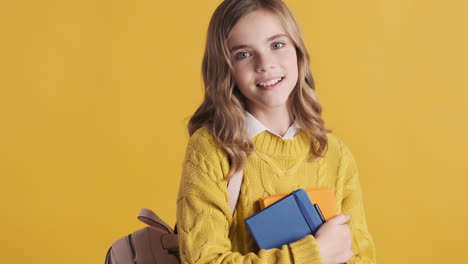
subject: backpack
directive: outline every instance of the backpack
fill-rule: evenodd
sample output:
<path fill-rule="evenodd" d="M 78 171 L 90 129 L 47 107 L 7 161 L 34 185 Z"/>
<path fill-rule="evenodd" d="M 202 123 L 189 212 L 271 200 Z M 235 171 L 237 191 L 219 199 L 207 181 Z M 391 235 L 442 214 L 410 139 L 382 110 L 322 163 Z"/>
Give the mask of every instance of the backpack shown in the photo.
<path fill-rule="evenodd" d="M 148 225 L 148 226 L 138 230 L 127 236 L 121 238 L 113 243 L 106 255 L 105 264 L 180 264 L 178 237 L 176 232 L 152 211 L 143 207 L 138 216 L 139 220 Z M 242 170 L 234 174 L 228 184 L 229 206 L 233 214 L 238 200 L 243 176 Z"/>

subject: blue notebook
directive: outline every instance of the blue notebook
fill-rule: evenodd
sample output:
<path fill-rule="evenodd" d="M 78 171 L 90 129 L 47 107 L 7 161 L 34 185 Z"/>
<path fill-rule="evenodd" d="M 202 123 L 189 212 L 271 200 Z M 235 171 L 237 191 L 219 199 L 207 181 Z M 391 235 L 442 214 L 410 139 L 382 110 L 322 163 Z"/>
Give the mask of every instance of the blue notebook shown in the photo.
<path fill-rule="evenodd" d="M 302 189 L 298 189 L 292 193 L 254 215 L 245 220 L 247 226 L 260 249 L 280 248 L 284 245 L 297 241 L 308 235 L 314 235 L 317 230 L 325 221 L 317 205 L 313 205 L 306 191 Z"/>

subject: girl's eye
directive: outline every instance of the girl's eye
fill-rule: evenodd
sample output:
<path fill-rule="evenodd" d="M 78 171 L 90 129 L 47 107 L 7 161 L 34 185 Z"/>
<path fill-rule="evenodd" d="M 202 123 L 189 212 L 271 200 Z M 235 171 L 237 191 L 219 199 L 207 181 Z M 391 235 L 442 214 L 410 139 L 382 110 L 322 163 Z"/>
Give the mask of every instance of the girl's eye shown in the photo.
<path fill-rule="evenodd" d="M 238 59 L 242 59 L 247 57 L 250 56 L 250 53 L 246 52 L 240 52 L 236 54 L 235 58 Z"/>
<path fill-rule="evenodd" d="M 277 42 L 273 44 L 273 47 L 277 49 L 283 47 L 285 44 L 281 42 Z"/>

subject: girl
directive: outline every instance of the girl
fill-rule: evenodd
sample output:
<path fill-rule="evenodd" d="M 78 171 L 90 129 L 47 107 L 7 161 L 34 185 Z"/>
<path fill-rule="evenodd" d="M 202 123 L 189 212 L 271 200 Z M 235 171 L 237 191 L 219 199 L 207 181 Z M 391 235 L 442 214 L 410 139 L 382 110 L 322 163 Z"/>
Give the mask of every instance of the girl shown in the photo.
<path fill-rule="evenodd" d="M 375 263 L 375 249 L 373 240 L 367 228 L 356 164 L 352 154 L 345 144 L 326 128 L 321 117 L 322 109 L 314 92 L 314 84 L 309 66 L 309 56 L 302 39 L 297 23 L 284 3 L 279 0 L 224 0 L 215 11 L 209 25 L 205 52 L 202 67 L 205 89 L 204 101 L 189 121 L 188 128 L 190 136 L 185 158 L 177 203 L 177 217 L 181 259 L 183 263 L 334 263 Z M 266 196 L 289 193 L 299 188 L 309 189 L 319 187 L 335 187 L 339 215 L 323 224 L 314 236 L 309 235 L 280 249 L 259 250 L 245 225 L 244 220 L 259 211 L 258 199 Z M 237 206 L 233 215 L 228 205 L 227 183 L 238 171 L 243 171 L 243 180 Z"/>

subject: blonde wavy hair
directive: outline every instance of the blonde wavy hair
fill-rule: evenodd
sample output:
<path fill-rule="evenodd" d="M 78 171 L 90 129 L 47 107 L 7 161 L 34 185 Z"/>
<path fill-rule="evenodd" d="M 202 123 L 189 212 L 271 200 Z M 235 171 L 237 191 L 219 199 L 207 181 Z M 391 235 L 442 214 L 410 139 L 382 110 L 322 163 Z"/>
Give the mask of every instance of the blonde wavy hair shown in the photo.
<path fill-rule="evenodd" d="M 232 29 L 241 18 L 254 11 L 260 9 L 266 10 L 277 16 L 281 22 L 289 37 L 295 45 L 298 65 L 298 81 L 288 100 L 288 108 L 293 119 L 311 139 L 310 162 L 322 156 L 328 144 L 326 134 L 332 131 L 324 128 L 324 122 L 321 116 L 322 108 L 314 92 L 315 88 L 313 79 L 309 65 L 310 57 L 302 39 L 299 27 L 290 10 L 281 0 L 225 0 L 218 6 L 213 15 L 208 28 L 206 45 L 202 65 L 202 72 L 204 83 L 205 95 L 202 103 L 190 119 L 188 125 L 189 136 L 204 125 L 210 132 L 226 153 L 230 162 L 230 170 L 226 178 L 230 179 L 236 171 L 243 170 L 246 159 L 254 151 L 254 146 L 246 131 L 246 99 L 237 88 L 233 74 L 233 67 L 227 41 L 229 34 Z"/>

